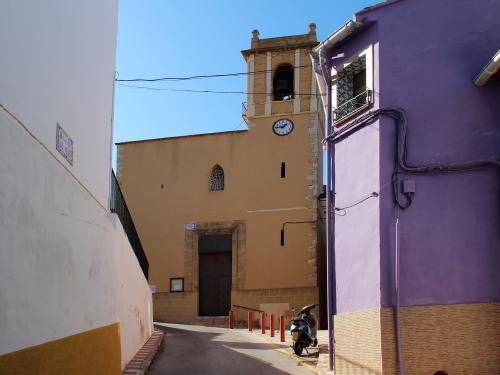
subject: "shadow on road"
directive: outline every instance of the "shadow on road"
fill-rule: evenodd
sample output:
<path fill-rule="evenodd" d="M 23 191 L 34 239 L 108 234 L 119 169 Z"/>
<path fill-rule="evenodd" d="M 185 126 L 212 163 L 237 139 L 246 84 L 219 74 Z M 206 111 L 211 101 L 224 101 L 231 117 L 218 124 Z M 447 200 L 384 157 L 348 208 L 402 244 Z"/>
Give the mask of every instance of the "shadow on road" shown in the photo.
<path fill-rule="evenodd" d="M 262 375 L 273 374 L 311 374 L 311 371 L 306 369 L 301 365 L 275 350 L 271 344 L 245 341 L 245 337 L 233 331 L 217 328 L 181 325 L 162 325 L 155 326 L 166 332 L 165 338 L 147 373 L 148 375 L 173 374 L 254 374 Z"/>

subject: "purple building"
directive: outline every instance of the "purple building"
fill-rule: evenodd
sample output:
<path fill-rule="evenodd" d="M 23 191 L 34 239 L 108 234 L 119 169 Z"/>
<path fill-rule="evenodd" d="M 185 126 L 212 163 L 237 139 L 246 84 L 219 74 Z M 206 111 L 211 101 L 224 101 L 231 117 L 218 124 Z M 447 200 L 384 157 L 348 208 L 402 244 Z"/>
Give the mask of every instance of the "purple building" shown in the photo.
<path fill-rule="evenodd" d="M 498 68 L 500 64 L 500 0 L 400 0 L 386 2 L 363 10 L 319 45 L 313 53 L 328 120 L 327 157 L 328 188 L 329 313 L 334 316 L 331 325 L 335 341 L 329 346 L 334 354 L 336 374 L 433 374 L 441 371 L 451 374 L 500 374 L 500 84 Z"/>

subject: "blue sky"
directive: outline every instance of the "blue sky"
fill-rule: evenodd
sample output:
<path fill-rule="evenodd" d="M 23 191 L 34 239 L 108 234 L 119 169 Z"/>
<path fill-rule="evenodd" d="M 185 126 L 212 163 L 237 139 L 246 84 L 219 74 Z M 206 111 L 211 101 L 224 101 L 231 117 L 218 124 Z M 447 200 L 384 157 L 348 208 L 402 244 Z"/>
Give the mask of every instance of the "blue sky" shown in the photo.
<path fill-rule="evenodd" d="M 246 72 L 246 64 L 239 51 L 250 48 L 251 31 L 258 28 L 261 38 L 308 33 L 308 23 L 316 22 L 318 40 L 322 40 L 352 17 L 353 12 L 381 1 L 373 0 L 337 0 L 308 2 L 296 0 L 283 1 L 267 0 L 242 1 L 234 0 L 200 1 L 144 0 L 121 0 L 119 12 L 117 56 L 116 68 L 120 79 L 137 78 L 150 78 L 166 76 L 185 76 L 240 72 Z M 244 95 L 232 95 L 141 90 L 117 85 L 115 92 L 115 117 L 114 142 L 165 137 L 170 136 L 222 131 L 245 128 L 241 115 L 241 103 L 246 100 Z M 226 78 L 218 78 L 180 82 L 169 82 L 153 85 L 157 87 L 183 89 L 204 89 L 224 91 L 246 91 L 246 76 Z"/>

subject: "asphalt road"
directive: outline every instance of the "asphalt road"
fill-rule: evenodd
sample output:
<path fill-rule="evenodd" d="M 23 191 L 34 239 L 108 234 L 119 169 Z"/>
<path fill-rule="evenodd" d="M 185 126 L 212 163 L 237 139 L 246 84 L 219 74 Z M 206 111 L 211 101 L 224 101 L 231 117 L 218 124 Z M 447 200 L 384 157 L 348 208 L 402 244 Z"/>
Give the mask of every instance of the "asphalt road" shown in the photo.
<path fill-rule="evenodd" d="M 185 375 L 200 374 L 231 374 L 274 375 L 285 374 L 310 375 L 314 372 L 309 368 L 303 366 L 291 356 L 278 351 L 274 346 L 256 335 L 235 330 L 191 325 L 169 324 L 162 324 L 157 327 L 166 331 L 166 336 L 147 373 L 148 375 L 181 374 Z"/>

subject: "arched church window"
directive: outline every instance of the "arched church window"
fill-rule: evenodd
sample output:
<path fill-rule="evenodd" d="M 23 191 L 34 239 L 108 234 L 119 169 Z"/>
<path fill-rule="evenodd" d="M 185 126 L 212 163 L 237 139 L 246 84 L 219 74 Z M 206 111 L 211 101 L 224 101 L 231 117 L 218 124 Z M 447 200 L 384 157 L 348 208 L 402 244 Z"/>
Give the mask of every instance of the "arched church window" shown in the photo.
<path fill-rule="evenodd" d="M 210 178 L 210 190 L 213 191 L 220 191 L 224 190 L 224 170 L 218 165 L 216 165 L 212 170 Z"/>
<path fill-rule="evenodd" d="M 290 100 L 294 98 L 294 67 L 290 64 L 283 64 L 278 67 L 275 71 L 273 79 L 273 95 L 275 101 Z"/>

